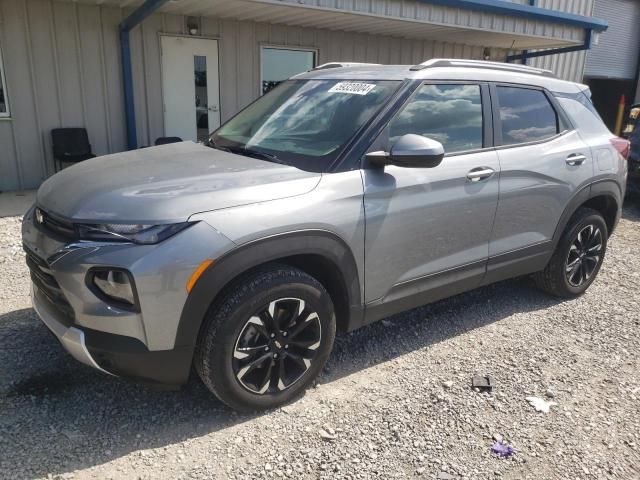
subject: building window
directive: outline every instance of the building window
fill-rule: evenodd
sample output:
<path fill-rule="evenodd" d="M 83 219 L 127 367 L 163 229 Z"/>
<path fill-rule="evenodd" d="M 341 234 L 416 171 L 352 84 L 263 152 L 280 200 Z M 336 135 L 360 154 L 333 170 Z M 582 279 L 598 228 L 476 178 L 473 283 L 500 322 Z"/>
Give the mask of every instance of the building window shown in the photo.
<path fill-rule="evenodd" d="M 4 71 L 4 67 L 2 59 L 2 53 L 0 49 L 0 118 L 5 117 L 9 117 L 10 115 L 9 107 L 6 89 L 6 84 Z"/>
<path fill-rule="evenodd" d="M 316 64 L 317 53 L 315 50 L 291 48 L 269 47 L 262 47 L 261 52 L 261 94 L 265 94 L 280 83 L 294 75 L 312 69 Z"/>
<path fill-rule="evenodd" d="M 414 96 L 403 109 L 389 124 L 389 140 L 390 146 L 404 134 L 416 134 L 436 140 L 443 144 L 446 153 L 453 153 L 483 148 L 483 120 L 481 94 L 480 85 L 449 84 L 441 85 L 430 84 L 421 86 Z"/>
<path fill-rule="evenodd" d="M 555 111 L 543 91 L 516 87 L 504 87 L 497 87 L 503 145 L 509 145 L 539 141 L 555 136 L 559 131 L 559 122 Z"/>

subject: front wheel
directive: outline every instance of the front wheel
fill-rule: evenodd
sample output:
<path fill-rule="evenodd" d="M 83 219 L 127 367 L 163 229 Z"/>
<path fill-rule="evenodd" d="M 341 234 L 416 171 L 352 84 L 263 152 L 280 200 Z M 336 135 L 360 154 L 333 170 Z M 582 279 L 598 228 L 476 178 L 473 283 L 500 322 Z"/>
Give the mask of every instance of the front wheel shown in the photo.
<path fill-rule="evenodd" d="M 594 282 L 603 262 L 607 245 L 608 233 L 606 224 L 600 213 L 592 209 L 586 208 L 580 208 L 569 223 L 551 259 L 544 270 L 533 276 L 538 287 L 548 293 L 561 298 L 571 298 L 581 295 Z"/>
<path fill-rule="evenodd" d="M 274 265 L 245 276 L 226 289 L 207 315 L 196 353 L 195 362 L 196 369 L 204 383 L 219 399 L 236 410 L 251 411 L 273 408 L 289 401 L 303 392 L 321 371 L 330 354 L 335 336 L 335 321 L 333 305 L 330 296 L 318 281 L 300 270 L 284 265 Z"/>

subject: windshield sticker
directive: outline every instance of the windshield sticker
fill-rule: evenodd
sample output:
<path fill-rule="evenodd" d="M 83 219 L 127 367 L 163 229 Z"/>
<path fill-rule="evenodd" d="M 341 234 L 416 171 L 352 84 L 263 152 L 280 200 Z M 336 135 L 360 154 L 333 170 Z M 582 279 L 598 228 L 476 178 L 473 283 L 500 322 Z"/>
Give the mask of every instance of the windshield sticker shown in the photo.
<path fill-rule="evenodd" d="M 375 88 L 376 84 L 371 84 L 355 82 L 339 82 L 331 88 L 328 92 L 331 93 L 344 93 L 360 95 L 365 95 Z"/>

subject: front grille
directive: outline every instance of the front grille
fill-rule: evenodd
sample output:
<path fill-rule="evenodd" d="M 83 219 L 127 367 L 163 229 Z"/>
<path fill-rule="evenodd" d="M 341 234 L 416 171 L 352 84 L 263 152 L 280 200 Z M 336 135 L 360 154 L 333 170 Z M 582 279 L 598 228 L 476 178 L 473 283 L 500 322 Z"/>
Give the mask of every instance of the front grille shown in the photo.
<path fill-rule="evenodd" d="M 37 227 L 38 228 L 46 233 L 58 238 L 62 238 L 66 240 L 75 239 L 77 236 L 73 223 L 67 221 L 63 219 L 44 211 L 37 206 L 34 217 L 34 222 Z"/>
<path fill-rule="evenodd" d="M 38 289 L 47 299 L 50 303 L 61 315 L 60 319 L 67 327 L 74 323 L 74 314 L 73 310 L 52 273 L 46 261 L 37 255 L 27 247 L 23 246 L 26 253 L 26 262 L 30 272 L 31 279 Z"/>

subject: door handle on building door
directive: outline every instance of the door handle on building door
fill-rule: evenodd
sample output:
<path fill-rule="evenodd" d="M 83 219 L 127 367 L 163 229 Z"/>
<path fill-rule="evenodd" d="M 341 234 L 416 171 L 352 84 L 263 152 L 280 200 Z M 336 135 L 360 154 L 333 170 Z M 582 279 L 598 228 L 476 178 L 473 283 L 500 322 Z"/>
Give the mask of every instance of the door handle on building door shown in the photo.
<path fill-rule="evenodd" d="M 586 155 L 580 154 L 570 154 L 566 159 L 566 164 L 570 166 L 575 166 L 582 165 L 587 159 Z"/>

